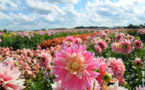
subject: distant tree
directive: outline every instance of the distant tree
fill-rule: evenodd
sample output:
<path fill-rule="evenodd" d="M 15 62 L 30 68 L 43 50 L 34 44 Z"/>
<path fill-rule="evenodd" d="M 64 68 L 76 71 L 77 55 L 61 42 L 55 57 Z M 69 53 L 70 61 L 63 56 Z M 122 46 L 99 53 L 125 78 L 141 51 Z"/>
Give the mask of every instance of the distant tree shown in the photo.
<path fill-rule="evenodd" d="M 130 25 L 126 27 L 129 29 L 133 29 L 134 27 L 133 23 L 132 25 L 131 23 Z"/>
<path fill-rule="evenodd" d="M 7 33 L 7 29 L 4 29 L 3 32 Z"/>
<path fill-rule="evenodd" d="M 44 29 L 40 29 L 43 31 L 47 30 L 43 28 Z"/>
<path fill-rule="evenodd" d="M 127 26 L 127 29 L 139 29 L 141 27 L 137 25 L 129 24 L 131 25 Z"/>

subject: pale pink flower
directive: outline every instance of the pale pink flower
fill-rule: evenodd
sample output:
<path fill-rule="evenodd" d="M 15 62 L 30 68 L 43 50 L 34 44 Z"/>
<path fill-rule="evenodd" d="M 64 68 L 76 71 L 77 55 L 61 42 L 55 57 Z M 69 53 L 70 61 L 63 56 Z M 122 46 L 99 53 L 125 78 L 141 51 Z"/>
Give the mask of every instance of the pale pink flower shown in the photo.
<path fill-rule="evenodd" d="M 0 42 L 2 42 L 2 39 L 0 39 Z"/>
<path fill-rule="evenodd" d="M 119 76 L 121 77 L 117 77 L 118 82 L 119 80 L 119 85 L 121 85 L 125 80 L 123 76 Z"/>
<path fill-rule="evenodd" d="M 50 54 L 42 52 L 39 56 L 40 58 L 39 62 L 40 66 L 44 66 L 44 67 L 48 65 L 46 64 L 50 64 L 52 56 Z"/>
<path fill-rule="evenodd" d="M 134 62 L 137 66 L 138 67 L 142 66 L 143 65 L 143 61 L 142 63 L 141 58 L 136 58 L 134 61 Z"/>
<path fill-rule="evenodd" d="M 38 56 L 40 57 L 39 64 L 42 68 L 43 66 L 44 72 L 42 73 L 46 76 L 51 76 L 52 66 L 50 65 L 52 57 L 50 54 L 46 53 L 43 53 L 43 52 Z"/>
<path fill-rule="evenodd" d="M 78 44 L 78 45 L 82 43 L 82 39 L 80 38 L 75 38 L 74 43 L 74 44 Z"/>
<path fill-rule="evenodd" d="M 93 83 L 94 79 L 95 78 L 100 74 L 96 72 L 94 72 L 94 69 L 97 69 L 99 66 L 96 60 L 92 59 L 94 58 L 94 53 L 91 53 L 87 51 L 85 51 L 86 47 L 84 47 L 81 45 L 75 45 L 71 47 L 68 47 L 70 48 L 64 47 L 60 52 L 56 54 L 56 58 L 54 62 L 54 67 L 52 69 L 53 73 L 56 77 L 55 82 L 61 81 L 61 88 L 65 89 L 66 90 L 70 89 L 71 90 L 76 90 L 74 89 L 80 90 L 88 88 L 91 88 Z"/>
<path fill-rule="evenodd" d="M 128 54 L 132 51 L 131 42 L 128 40 L 123 40 L 125 41 L 121 41 L 121 48 L 122 46 L 121 52 L 124 54 Z"/>
<path fill-rule="evenodd" d="M 66 46 L 69 47 L 73 46 L 73 43 L 72 42 L 64 41 L 62 43 L 62 47 Z"/>
<path fill-rule="evenodd" d="M 50 84 L 52 85 L 52 89 L 55 90 L 63 90 L 65 89 L 61 88 L 61 82 L 59 81 L 57 82 L 52 83 L 54 84 Z"/>
<path fill-rule="evenodd" d="M 4 89 L 9 90 L 20 90 L 25 88 L 25 86 L 23 86 L 25 79 L 19 79 L 19 78 L 21 74 L 21 72 L 18 72 L 20 71 L 16 68 L 15 67 L 11 68 L 11 64 L 9 64 L 6 66 L 1 63 L 0 64 L 0 68 L 1 66 L 0 71 L 0 87 L 1 85 Z"/>
<path fill-rule="evenodd" d="M 74 38 L 72 36 L 68 36 L 65 41 L 72 42 L 73 43 L 74 42 Z"/>
<path fill-rule="evenodd" d="M 125 70 L 125 66 L 122 60 L 120 59 L 112 58 L 110 58 L 108 59 L 110 63 L 109 67 L 112 69 L 113 77 L 115 78 L 123 76 Z"/>
<path fill-rule="evenodd" d="M 120 43 L 115 42 L 110 46 L 112 47 L 112 51 L 116 52 L 117 53 L 121 53 L 121 51 L 122 47 Z"/>
<path fill-rule="evenodd" d="M 40 50 L 42 48 L 39 46 L 37 46 L 37 49 Z"/>
<path fill-rule="evenodd" d="M 137 40 L 136 39 L 133 43 L 134 48 L 137 49 L 142 49 L 143 45 L 143 43 L 141 41 Z"/>
<path fill-rule="evenodd" d="M 124 39 L 123 34 L 117 34 L 115 37 L 115 41 L 119 41 L 123 39 L 123 37 Z"/>
<path fill-rule="evenodd" d="M 10 58 L 10 57 L 6 59 L 3 63 L 3 64 L 7 66 L 9 64 L 11 64 L 11 68 L 13 68 L 15 65 L 15 60 L 14 62 L 13 58 Z"/>
<path fill-rule="evenodd" d="M 126 87 L 119 86 L 118 82 L 114 83 L 116 84 L 111 85 L 106 89 L 109 90 L 129 90 L 124 88 Z"/>
<path fill-rule="evenodd" d="M 94 47 L 98 54 L 101 54 L 102 52 L 102 50 L 99 45 L 95 45 Z"/>
<path fill-rule="evenodd" d="M 139 87 L 136 87 L 136 90 L 145 90 L 145 86 L 142 87 L 140 84 Z"/>
<path fill-rule="evenodd" d="M 107 39 L 107 34 L 106 33 L 102 33 L 101 36 L 101 38 L 105 39 L 106 37 Z"/>
<path fill-rule="evenodd" d="M 110 38 L 106 38 L 105 41 L 106 43 L 110 43 L 111 39 L 110 41 Z"/>
<path fill-rule="evenodd" d="M 102 48 L 100 49 L 106 49 L 108 47 L 107 43 L 106 43 L 102 40 L 100 40 L 96 42 L 96 45 L 98 45 Z"/>

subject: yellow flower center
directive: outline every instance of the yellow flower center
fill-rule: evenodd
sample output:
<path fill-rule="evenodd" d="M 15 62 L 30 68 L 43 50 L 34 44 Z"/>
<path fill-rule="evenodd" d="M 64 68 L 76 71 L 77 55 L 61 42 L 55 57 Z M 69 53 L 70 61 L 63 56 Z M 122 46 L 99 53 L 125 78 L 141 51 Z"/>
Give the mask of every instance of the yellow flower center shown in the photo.
<path fill-rule="evenodd" d="M 115 45 L 117 49 L 121 49 L 121 45 L 119 43 L 115 43 Z"/>
<path fill-rule="evenodd" d="M 79 66 L 78 62 L 73 62 L 71 66 L 73 70 L 74 68 L 75 70 L 79 68 Z"/>
<path fill-rule="evenodd" d="M 77 58 L 79 57 L 74 53 L 72 56 L 72 58 L 70 59 L 73 59 L 68 62 L 67 63 L 65 69 L 69 70 L 71 72 L 69 73 L 76 74 L 80 71 L 82 71 L 87 68 L 87 65 L 83 63 L 84 59 L 84 57 Z"/>

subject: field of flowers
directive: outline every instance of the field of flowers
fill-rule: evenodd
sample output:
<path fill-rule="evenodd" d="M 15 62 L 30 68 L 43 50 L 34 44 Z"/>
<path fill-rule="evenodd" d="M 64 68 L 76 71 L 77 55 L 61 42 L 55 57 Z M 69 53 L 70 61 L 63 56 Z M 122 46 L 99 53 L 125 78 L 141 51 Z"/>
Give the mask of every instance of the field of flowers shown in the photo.
<path fill-rule="evenodd" d="M 144 46 L 145 38 L 145 30 L 123 30 L 125 29 L 117 30 L 119 29 L 111 30 L 112 29 L 104 30 L 94 30 L 61 30 L 43 31 L 39 30 L 38 32 L 4 32 L 0 32 L 0 90 L 145 90 L 145 44 Z"/>

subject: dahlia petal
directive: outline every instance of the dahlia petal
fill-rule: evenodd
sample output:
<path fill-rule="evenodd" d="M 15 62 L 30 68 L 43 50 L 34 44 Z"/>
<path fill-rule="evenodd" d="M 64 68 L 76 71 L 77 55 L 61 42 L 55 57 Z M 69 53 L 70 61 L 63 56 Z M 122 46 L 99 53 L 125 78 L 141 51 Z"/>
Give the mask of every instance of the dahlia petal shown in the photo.
<path fill-rule="evenodd" d="M 78 60 L 82 63 L 84 62 L 84 57 L 82 57 Z"/>
<path fill-rule="evenodd" d="M 74 74 L 78 73 L 77 72 L 73 70 L 72 69 L 70 73 Z"/>
<path fill-rule="evenodd" d="M 91 83 L 88 78 L 84 78 L 83 81 L 86 87 L 87 86 L 89 88 L 91 88 Z"/>
<path fill-rule="evenodd" d="M 69 70 L 71 69 L 67 66 L 65 66 L 66 71 L 67 70 Z"/>
<path fill-rule="evenodd" d="M 77 60 L 77 56 L 76 53 L 73 53 L 72 56 L 72 60 Z"/>
<path fill-rule="evenodd" d="M 66 74 L 65 81 L 67 81 L 72 78 L 73 74 L 72 74 L 69 72 Z"/>
<path fill-rule="evenodd" d="M 98 63 L 95 59 L 94 61 L 91 61 L 88 66 L 88 69 L 95 69 L 99 68 L 99 64 Z"/>
<path fill-rule="evenodd" d="M 82 74 L 79 70 L 75 75 L 80 79 L 82 79 Z"/>
<path fill-rule="evenodd" d="M 16 74 L 14 74 L 12 75 L 13 79 L 18 79 L 21 74 L 21 72 L 20 72 Z"/>
<path fill-rule="evenodd" d="M 78 51 L 78 45 L 76 43 L 73 48 L 72 48 L 75 53 Z"/>
<path fill-rule="evenodd" d="M 81 73 L 85 76 L 90 76 L 89 72 L 86 70 L 85 70 Z"/>
<path fill-rule="evenodd" d="M 70 54 L 65 51 L 64 53 L 66 60 L 70 61 L 72 57 L 71 56 Z"/>
<path fill-rule="evenodd" d="M 88 66 L 85 64 L 83 64 L 80 69 L 81 70 L 83 70 L 87 68 Z"/>
<path fill-rule="evenodd" d="M 67 60 L 65 58 L 59 57 L 59 59 L 65 66 L 67 62 Z"/>
<path fill-rule="evenodd" d="M 57 78 L 53 80 L 56 82 L 62 79 L 63 77 L 64 79 L 67 73 L 67 71 L 64 71 L 60 74 L 59 74 Z"/>
<path fill-rule="evenodd" d="M 0 65 L 0 77 L 1 79 L 4 75 L 3 70 L 3 66 L 1 62 Z"/>
<path fill-rule="evenodd" d="M 89 71 L 89 72 L 92 78 L 93 76 L 94 78 L 99 77 L 97 76 L 101 74 L 93 71 Z"/>
<path fill-rule="evenodd" d="M 78 58 L 82 57 L 83 51 L 82 50 L 77 53 L 77 58 Z"/>
<path fill-rule="evenodd" d="M 83 63 L 87 64 L 91 62 L 94 57 L 94 53 L 86 52 L 86 54 L 84 58 L 85 58 L 85 62 Z"/>

